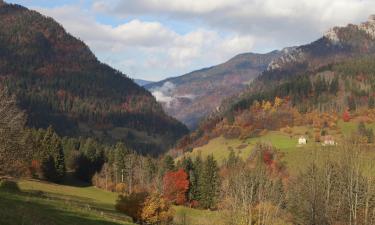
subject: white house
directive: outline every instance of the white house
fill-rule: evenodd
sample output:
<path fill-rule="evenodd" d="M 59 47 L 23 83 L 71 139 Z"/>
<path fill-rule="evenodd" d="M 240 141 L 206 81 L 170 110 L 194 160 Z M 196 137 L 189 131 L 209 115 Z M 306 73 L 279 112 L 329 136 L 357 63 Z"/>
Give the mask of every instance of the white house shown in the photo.
<path fill-rule="evenodd" d="M 322 145 L 325 146 L 333 146 L 338 144 L 335 142 L 333 137 L 329 135 L 325 135 L 327 136 L 322 137 L 323 141 Z"/>
<path fill-rule="evenodd" d="M 298 141 L 298 144 L 301 145 L 306 145 L 307 143 L 307 139 L 305 137 L 301 136 Z"/>

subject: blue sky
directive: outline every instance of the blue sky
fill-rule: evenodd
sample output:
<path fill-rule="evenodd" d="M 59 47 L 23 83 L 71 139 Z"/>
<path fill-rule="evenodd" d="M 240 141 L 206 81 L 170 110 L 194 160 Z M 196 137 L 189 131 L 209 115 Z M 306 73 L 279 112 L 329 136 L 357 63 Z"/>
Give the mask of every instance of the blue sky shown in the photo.
<path fill-rule="evenodd" d="M 194 70 L 224 62 L 237 54 L 248 52 L 258 52 L 262 53 L 285 47 L 308 43 L 322 36 L 324 32 L 333 26 L 364 21 L 371 14 L 375 13 L 375 1 L 369 0 L 221 0 L 89 0 L 74 1 L 70 0 L 8 0 L 7 2 L 20 4 L 36 10 L 44 14 L 52 17 L 64 26 L 68 32 L 85 41 L 100 60 L 122 71 L 130 77 L 156 81 L 172 76 L 177 76 Z"/>

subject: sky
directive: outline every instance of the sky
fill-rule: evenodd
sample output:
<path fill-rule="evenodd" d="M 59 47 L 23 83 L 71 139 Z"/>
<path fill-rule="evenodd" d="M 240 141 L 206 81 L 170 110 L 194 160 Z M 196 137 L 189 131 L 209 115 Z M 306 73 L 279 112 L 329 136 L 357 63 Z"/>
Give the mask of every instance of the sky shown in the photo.
<path fill-rule="evenodd" d="M 85 42 L 101 61 L 108 64 L 133 78 L 155 81 L 170 77 L 178 76 L 194 70 L 222 63 L 240 53 L 249 52 L 265 53 L 277 49 L 309 43 L 321 37 L 325 31 L 334 26 L 341 26 L 351 23 L 358 23 L 366 20 L 368 16 L 375 13 L 375 0 L 369 0 L 74 0 L 5 0 L 10 3 L 20 4 L 53 18 L 65 27 L 68 32 Z"/>

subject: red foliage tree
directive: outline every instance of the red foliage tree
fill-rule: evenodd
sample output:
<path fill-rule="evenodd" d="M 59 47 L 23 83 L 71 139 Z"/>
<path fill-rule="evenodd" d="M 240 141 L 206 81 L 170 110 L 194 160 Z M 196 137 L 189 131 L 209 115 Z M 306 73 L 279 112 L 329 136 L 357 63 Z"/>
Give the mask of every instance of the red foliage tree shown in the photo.
<path fill-rule="evenodd" d="M 349 122 L 351 118 L 350 114 L 348 110 L 347 110 L 343 113 L 342 117 L 344 122 Z"/>
<path fill-rule="evenodd" d="M 270 165 L 273 163 L 273 153 L 271 151 L 267 150 L 266 149 L 263 153 L 263 162 L 267 165 L 269 166 Z"/>
<path fill-rule="evenodd" d="M 177 170 L 179 171 L 174 172 L 170 172 L 166 173 L 163 179 L 163 185 L 164 197 L 171 202 L 176 204 L 178 205 L 182 205 L 186 203 L 186 194 L 188 190 L 189 186 L 189 182 L 187 173 L 182 169 Z"/>

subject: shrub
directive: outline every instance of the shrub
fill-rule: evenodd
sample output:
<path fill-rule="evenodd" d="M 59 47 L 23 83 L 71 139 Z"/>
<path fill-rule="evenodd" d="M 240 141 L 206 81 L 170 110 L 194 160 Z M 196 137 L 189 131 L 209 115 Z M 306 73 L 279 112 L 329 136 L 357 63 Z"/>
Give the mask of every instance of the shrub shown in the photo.
<path fill-rule="evenodd" d="M 152 194 L 151 196 L 147 197 L 146 201 L 145 201 L 141 216 L 142 217 L 142 221 L 146 223 L 147 224 L 168 224 L 173 220 L 174 212 L 171 208 L 169 203 L 159 194 Z"/>
<path fill-rule="evenodd" d="M 126 190 L 126 184 L 124 183 L 118 183 L 115 188 L 116 192 L 120 193 L 124 193 Z"/>
<path fill-rule="evenodd" d="M 350 114 L 348 110 L 347 110 L 343 113 L 342 118 L 344 122 L 348 122 L 352 119 L 351 118 Z"/>
<path fill-rule="evenodd" d="M 144 192 L 139 192 L 141 193 L 133 193 L 129 195 L 120 195 L 117 201 L 115 206 L 116 210 L 117 210 L 124 213 L 129 216 L 136 222 L 140 222 L 142 218 L 141 217 L 143 206 L 145 201 L 148 196 L 148 193 Z"/>
<path fill-rule="evenodd" d="M 18 186 L 17 182 L 10 180 L 4 180 L 0 182 L 0 190 L 11 192 L 20 192 L 19 186 Z"/>

